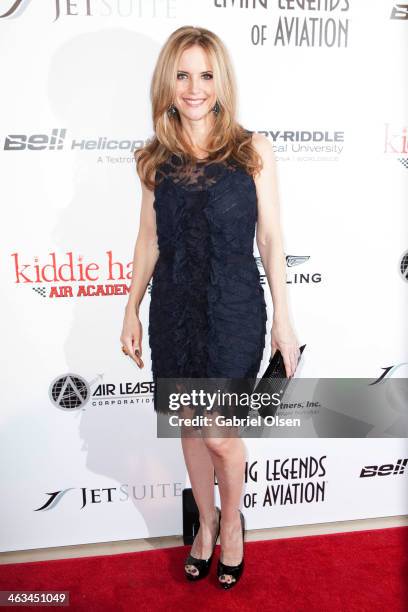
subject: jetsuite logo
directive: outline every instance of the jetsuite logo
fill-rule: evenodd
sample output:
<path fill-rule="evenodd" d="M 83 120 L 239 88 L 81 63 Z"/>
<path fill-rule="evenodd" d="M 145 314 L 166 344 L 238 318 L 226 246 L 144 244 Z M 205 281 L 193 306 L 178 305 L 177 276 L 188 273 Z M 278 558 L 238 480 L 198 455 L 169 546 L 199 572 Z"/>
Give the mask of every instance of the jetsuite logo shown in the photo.
<path fill-rule="evenodd" d="M 62 18 L 89 17 L 108 18 L 116 17 L 129 18 L 176 18 L 176 14 L 177 0 L 63 0 L 43 0 L 42 4 L 46 4 L 54 14 L 54 22 Z M 16 19 L 21 17 L 26 11 L 29 6 L 33 6 L 40 4 L 32 0 L 3 0 L 0 4 L 0 18 L 7 19 Z"/>
<path fill-rule="evenodd" d="M 392 463 L 380 465 L 367 465 L 362 468 L 360 473 L 359 478 L 369 478 L 373 477 L 398 476 L 407 475 L 407 471 L 406 469 L 408 462 L 408 458 L 398 459 L 396 463 Z"/>
<path fill-rule="evenodd" d="M 391 10 L 390 19 L 393 20 L 404 20 L 408 21 L 408 4 L 400 3 L 395 3 Z"/>
<path fill-rule="evenodd" d="M 314 284 L 318 284 L 322 282 L 322 277 L 320 272 L 312 271 L 306 271 L 308 270 L 297 272 L 291 270 L 287 272 L 286 279 L 287 284 L 294 285 L 304 284 L 309 285 Z M 306 263 L 310 259 L 310 255 L 285 255 L 286 263 L 287 268 L 292 268 Z M 261 257 L 257 256 L 255 259 L 260 272 L 261 284 L 265 285 L 267 281 Z"/>
<path fill-rule="evenodd" d="M 86 506 L 91 507 L 95 504 L 107 504 L 127 502 L 133 500 L 137 502 L 150 502 L 150 501 L 180 497 L 182 493 L 183 484 L 179 482 L 159 482 L 161 483 L 122 484 L 118 487 L 94 488 L 88 488 L 84 487 L 80 488 L 73 487 L 46 493 L 47 498 L 43 505 L 33 510 L 37 512 L 53 510 L 65 500 L 73 496 L 78 505 L 78 509 L 83 510 Z"/>
<path fill-rule="evenodd" d="M 121 382 L 117 384 L 112 382 L 108 383 L 103 381 L 103 374 L 99 374 L 89 382 L 81 375 L 74 373 L 59 374 L 50 384 L 49 389 L 49 398 L 54 405 L 60 409 L 69 412 L 86 409 L 86 405 L 89 403 L 93 406 L 128 405 L 138 405 L 152 402 L 154 383 L 153 381 Z"/>
<path fill-rule="evenodd" d="M 23 15 L 23 14 L 31 3 L 32 0 L 9 0 L 9 2 L 3 1 L 1 7 L 2 13 L 0 14 L 0 18 L 6 19 L 7 18 L 18 18 Z"/>
<path fill-rule="evenodd" d="M 388 379 L 392 379 L 396 373 L 399 368 L 408 366 L 408 362 L 400 362 L 400 363 L 393 365 L 381 368 L 383 371 L 381 375 L 375 380 L 368 385 L 370 386 L 378 384 L 385 384 Z"/>

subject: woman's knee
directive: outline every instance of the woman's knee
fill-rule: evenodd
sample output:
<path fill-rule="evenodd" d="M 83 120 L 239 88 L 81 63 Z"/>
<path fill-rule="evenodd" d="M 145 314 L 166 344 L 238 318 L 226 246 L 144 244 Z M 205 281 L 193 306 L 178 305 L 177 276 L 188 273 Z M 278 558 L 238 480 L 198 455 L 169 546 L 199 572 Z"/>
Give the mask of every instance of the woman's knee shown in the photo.
<path fill-rule="evenodd" d="M 233 438 L 209 437 L 203 437 L 204 442 L 210 452 L 218 456 L 223 457 L 228 455 L 231 453 L 231 449 L 234 444 L 236 444 L 236 440 Z"/>

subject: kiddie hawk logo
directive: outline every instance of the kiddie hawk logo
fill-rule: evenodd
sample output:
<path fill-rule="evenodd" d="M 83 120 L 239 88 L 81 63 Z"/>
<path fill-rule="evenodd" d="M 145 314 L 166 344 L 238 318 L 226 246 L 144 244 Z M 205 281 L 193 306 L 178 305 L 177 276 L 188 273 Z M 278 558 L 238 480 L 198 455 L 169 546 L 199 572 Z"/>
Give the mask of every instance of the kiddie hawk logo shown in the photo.
<path fill-rule="evenodd" d="M 102 262 L 88 260 L 82 255 L 76 255 L 72 252 L 67 252 L 63 255 L 51 251 L 45 259 L 38 256 L 33 257 L 31 261 L 24 258 L 17 252 L 11 254 L 14 276 L 16 285 L 26 285 L 43 298 L 66 298 L 123 295 L 128 294 L 132 276 L 133 261 L 125 262 L 115 258 L 112 251 L 107 251 Z M 150 293 L 150 284 L 148 289 Z"/>

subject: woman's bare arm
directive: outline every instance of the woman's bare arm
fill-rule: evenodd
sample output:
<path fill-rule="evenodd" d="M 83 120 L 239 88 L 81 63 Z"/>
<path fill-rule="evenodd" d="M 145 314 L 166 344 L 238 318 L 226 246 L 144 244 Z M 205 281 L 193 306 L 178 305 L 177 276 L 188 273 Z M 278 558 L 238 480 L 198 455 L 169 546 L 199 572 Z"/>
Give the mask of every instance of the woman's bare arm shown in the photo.
<path fill-rule="evenodd" d="M 155 211 L 153 207 L 154 197 L 154 193 L 146 187 L 145 183 L 141 180 L 142 197 L 140 213 L 139 228 L 134 250 L 132 277 L 130 290 L 126 309 L 139 313 L 139 308 L 149 282 L 152 276 L 159 254 L 157 239 L 156 220 Z"/>
<path fill-rule="evenodd" d="M 120 339 L 128 354 L 137 364 L 139 368 L 143 367 L 142 354 L 142 341 L 143 331 L 139 316 L 139 308 L 149 282 L 152 276 L 159 254 L 156 225 L 156 217 L 153 205 L 154 201 L 154 192 L 146 187 L 145 183 L 141 180 L 142 195 L 139 224 L 139 228 L 134 250 L 132 276 L 127 305 L 126 305 L 122 331 Z"/>
<path fill-rule="evenodd" d="M 272 355 L 278 347 L 282 354 L 288 377 L 295 372 L 299 351 L 298 341 L 291 327 L 287 297 L 286 274 L 286 266 L 281 225 L 276 160 L 272 145 L 264 135 L 254 133 L 253 138 L 253 145 L 261 156 L 263 161 L 263 169 L 255 178 L 258 203 L 258 217 L 256 233 L 257 244 L 270 289 L 273 303 L 272 348 Z"/>

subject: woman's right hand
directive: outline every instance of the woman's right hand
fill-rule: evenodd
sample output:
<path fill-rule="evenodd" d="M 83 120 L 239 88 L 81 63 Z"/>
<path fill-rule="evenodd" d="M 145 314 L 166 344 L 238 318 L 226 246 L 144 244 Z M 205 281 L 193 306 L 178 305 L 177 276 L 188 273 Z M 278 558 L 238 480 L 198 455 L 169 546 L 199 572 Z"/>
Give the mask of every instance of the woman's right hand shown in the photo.
<path fill-rule="evenodd" d="M 142 325 L 136 312 L 132 309 L 127 307 L 125 313 L 122 332 L 120 338 L 121 343 L 125 348 L 128 354 L 136 363 L 139 368 L 145 367 L 141 357 L 142 355 Z"/>

